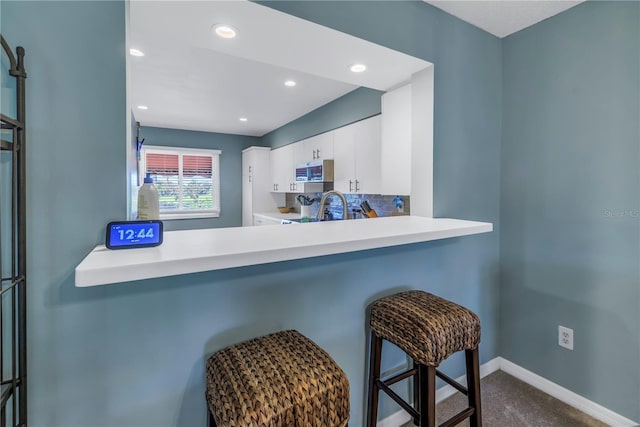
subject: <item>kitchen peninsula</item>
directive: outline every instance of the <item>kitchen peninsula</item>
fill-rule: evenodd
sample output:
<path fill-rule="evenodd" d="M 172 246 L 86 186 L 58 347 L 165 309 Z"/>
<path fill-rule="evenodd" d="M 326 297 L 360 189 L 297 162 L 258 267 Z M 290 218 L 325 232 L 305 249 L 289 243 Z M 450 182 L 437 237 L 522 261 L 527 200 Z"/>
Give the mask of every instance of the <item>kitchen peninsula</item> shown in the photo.
<path fill-rule="evenodd" d="M 242 227 L 165 232 L 163 245 L 157 247 L 116 251 L 108 250 L 102 245 L 96 247 L 75 269 L 75 287 L 85 287 L 246 266 L 336 254 L 415 243 L 489 232 L 493 231 L 493 224 L 489 223 L 445 218 L 430 218 L 414 216 L 399 216 L 362 220 L 335 221 L 309 224 L 304 225 L 305 234 L 302 239 L 299 227 L 278 225 L 258 227 Z"/>

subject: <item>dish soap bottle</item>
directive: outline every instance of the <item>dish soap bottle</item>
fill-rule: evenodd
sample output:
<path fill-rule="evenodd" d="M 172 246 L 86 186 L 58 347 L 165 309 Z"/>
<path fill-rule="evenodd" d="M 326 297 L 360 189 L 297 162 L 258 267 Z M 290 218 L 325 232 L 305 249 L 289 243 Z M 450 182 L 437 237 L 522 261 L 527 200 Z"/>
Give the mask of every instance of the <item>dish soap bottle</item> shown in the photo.
<path fill-rule="evenodd" d="M 147 173 L 143 184 L 139 190 L 138 195 L 138 215 L 137 219 L 142 220 L 159 220 L 159 195 L 150 173 Z"/>
<path fill-rule="evenodd" d="M 395 205 L 397 213 L 398 212 L 404 212 L 404 202 L 403 198 L 397 195 L 393 200 L 394 205 Z"/>

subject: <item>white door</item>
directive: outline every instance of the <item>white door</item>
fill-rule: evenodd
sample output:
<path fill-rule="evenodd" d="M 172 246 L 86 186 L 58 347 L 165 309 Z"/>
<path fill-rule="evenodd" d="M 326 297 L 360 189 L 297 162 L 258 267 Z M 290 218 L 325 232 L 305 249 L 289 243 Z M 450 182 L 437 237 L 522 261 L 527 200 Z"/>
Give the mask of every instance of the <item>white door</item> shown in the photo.
<path fill-rule="evenodd" d="M 307 139 L 303 141 L 304 145 L 304 154 L 307 159 L 306 161 L 329 159 L 332 159 L 334 155 L 333 151 L 334 141 L 334 132 L 330 131 Z"/>
<path fill-rule="evenodd" d="M 355 175 L 356 179 L 354 192 L 366 194 L 381 194 L 381 118 L 379 115 L 359 122 L 354 124 L 355 128 Z"/>
<path fill-rule="evenodd" d="M 333 131 L 334 135 L 333 153 L 334 163 L 334 189 L 346 193 L 355 193 L 355 129 L 354 125 L 349 125 L 337 129 Z"/>
<path fill-rule="evenodd" d="M 290 177 L 287 173 L 292 163 L 292 150 L 286 146 L 271 151 L 270 160 L 272 183 L 270 190 L 274 192 L 289 192 Z"/>
<path fill-rule="evenodd" d="M 252 189 L 252 177 L 250 172 L 252 169 L 251 164 L 252 156 L 252 152 L 243 152 L 242 157 L 242 226 L 248 226 L 253 224 L 253 209 L 252 202 L 253 198 Z"/>

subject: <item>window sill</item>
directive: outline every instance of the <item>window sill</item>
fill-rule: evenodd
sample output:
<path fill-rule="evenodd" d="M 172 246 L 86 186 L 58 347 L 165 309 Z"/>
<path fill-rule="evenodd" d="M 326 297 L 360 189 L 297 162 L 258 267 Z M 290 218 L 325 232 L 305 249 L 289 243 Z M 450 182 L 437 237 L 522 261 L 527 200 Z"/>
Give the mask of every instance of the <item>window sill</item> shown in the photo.
<path fill-rule="evenodd" d="M 187 213 L 165 214 L 160 214 L 160 220 L 165 221 L 171 220 L 188 219 L 218 218 L 220 216 L 220 212 L 199 212 L 197 213 Z"/>

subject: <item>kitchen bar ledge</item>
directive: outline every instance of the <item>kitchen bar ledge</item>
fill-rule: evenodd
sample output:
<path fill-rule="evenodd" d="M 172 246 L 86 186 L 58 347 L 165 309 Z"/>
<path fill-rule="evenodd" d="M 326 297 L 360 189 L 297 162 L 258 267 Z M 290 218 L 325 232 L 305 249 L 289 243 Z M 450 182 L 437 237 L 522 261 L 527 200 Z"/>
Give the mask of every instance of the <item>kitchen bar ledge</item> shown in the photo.
<path fill-rule="evenodd" d="M 337 221 L 304 224 L 299 226 L 281 225 L 190 230 L 165 232 L 163 245 L 157 247 L 122 250 L 108 250 L 102 245 L 97 247 L 75 268 L 75 287 L 86 287 L 223 269 L 351 252 L 491 232 L 494 226 L 489 223 L 443 218 L 428 218 L 413 216 L 398 216 L 372 219 Z"/>

